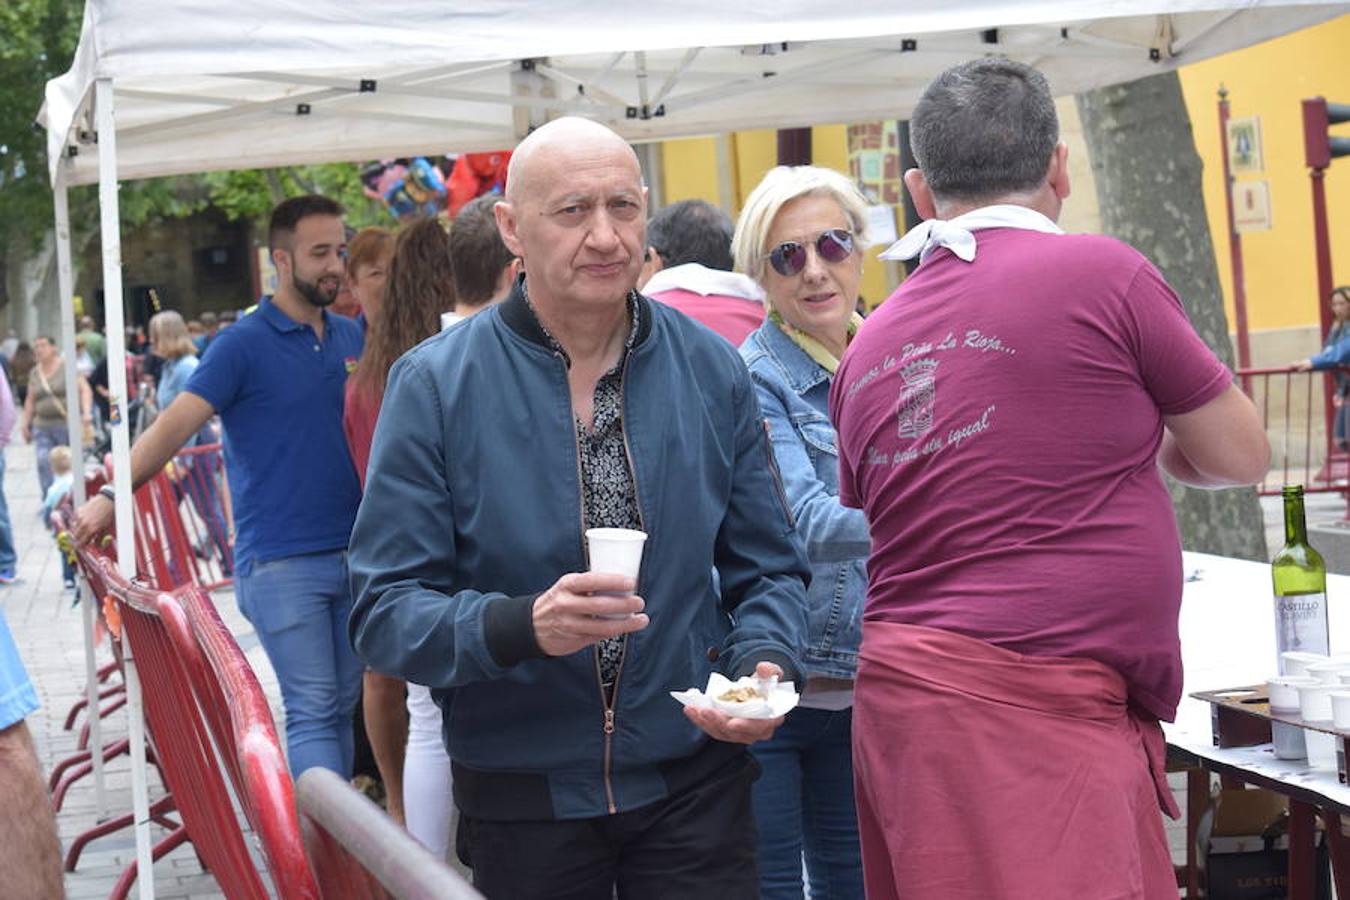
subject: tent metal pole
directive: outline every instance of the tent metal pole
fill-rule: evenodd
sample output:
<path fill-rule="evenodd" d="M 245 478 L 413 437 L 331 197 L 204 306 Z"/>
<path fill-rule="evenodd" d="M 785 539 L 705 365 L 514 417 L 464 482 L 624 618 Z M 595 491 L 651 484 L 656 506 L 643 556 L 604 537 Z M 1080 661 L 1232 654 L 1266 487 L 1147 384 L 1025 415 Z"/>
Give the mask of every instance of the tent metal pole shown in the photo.
<path fill-rule="evenodd" d="M 59 309 L 61 333 L 60 344 L 64 370 L 66 422 L 68 433 L 67 443 L 71 451 L 75 477 L 71 488 L 74 502 L 83 503 L 82 454 L 83 435 L 82 416 L 88 412 L 81 407 L 79 385 L 81 377 L 77 369 L 76 348 L 76 326 L 72 298 L 68 205 L 66 188 L 62 185 L 54 194 L 55 212 L 57 223 L 56 246 L 60 305 Z"/>
<path fill-rule="evenodd" d="M 118 566 L 124 577 L 132 579 L 136 570 L 132 513 L 132 478 L 128 440 L 126 365 L 115 118 L 112 80 L 104 78 L 95 81 L 96 130 L 98 135 L 99 191 L 108 369 L 112 428 Z M 132 641 L 123 640 L 124 673 L 126 681 L 137 863 L 137 880 L 140 900 L 154 900 L 154 876 L 151 844 L 141 687 L 136 670 Z"/>
<path fill-rule="evenodd" d="M 75 369 L 75 318 L 73 304 L 73 271 L 71 258 L 68 195 L 63 166 L 53 189 L 58 289 L 58 308 L 60 312 L 62 337 L 62 351 L 66 361 L 66 400 L 70 435 L 82 434 L 78 411 L 78 386 L 73 373 Z M 97 712 L 99 708 L 96 651 L 95 623 L 97 614 L 95 599 L 86 587 L 79 593 L 84 639 L 86 682 L 86 694 L 96 801 L 96 815 L 101 820 L 107 817 L 101 720 Z M 85 485 L 82 453 L 73 453 L 74 471 L 72 498 L 76 507 L 83 505 Z"/>

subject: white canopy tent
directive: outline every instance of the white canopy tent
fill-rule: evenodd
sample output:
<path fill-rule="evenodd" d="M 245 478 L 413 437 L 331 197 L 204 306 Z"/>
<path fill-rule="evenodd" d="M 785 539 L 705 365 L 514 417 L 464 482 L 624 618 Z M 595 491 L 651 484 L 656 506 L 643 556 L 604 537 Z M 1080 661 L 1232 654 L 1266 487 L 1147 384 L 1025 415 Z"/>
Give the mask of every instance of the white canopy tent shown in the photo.
<path fill-rule="evenodd" d="M 931 76 L 962 59 L 998 52 L 1032 64 L 1046 73 L 1057 94 L 1069 94 L 1162 71 L 1328 20 L 1350 10 L 1350 5 L 1288 0 L 967 0 L 940 4 L 915 0 L 857 0 L 844 6 L 801 0 L 667 0 L 619 6 L 587 0 L 400 0 L 364 5 L 338 0 L 237 0 L 227 8 L 194 0 L 88 0 L 79 46 L 70 72 L 48 83 L 41 121 L 46 126 L 56 209 L 59 277 L 68 390 L 76 387 L 67 187 L 99 182 L 110 387 L 114 410 L 126 410 L 122 289 L 117 181 L 191 172 L 511 147 L 533 126 L 565 113 L 602 120 L 634 142 L 752 128 L 904 118 Z M 127 426 L 113 413 L 119 555 L 124 573 L 134 571 Z M 144 770 L 133 782 L 138 822 L 145 823 Z M 137 833 L 141 873 L 150 872 L 147 826 Z M 78 403 L 71 394 L 72 434 L 78 434 Z M 140 877 L 141 897 L 151 896 L 153 878 Z"/>
<path fill-rule="evenodd" d="M 843 6 L 797 0 L 687 0 L 610 6 L 589 0 L 479 0 L 475 3 L 411 0 L 363 5 L 334 0 L 240 0 L 227 10 L 199 3 L 89 0 L 81 42 L 70 72 L 48 84 L 45 113 L 53 178 L 75 185 L 99 180 L 93 147 L 93 82 L 108 78 L 117 112 L 118 178 L 509 147 L 532 125 L 564 112 L 598 118 L 634 142 L 750 128 L 903 118 L 930 77 L 961 59 L 997 51 L 1041 67 L 1059 95 L 1136 78 L 1314 24 L 1350 9 L 1346 4 L 1310 4 L 1289 0 L 1040 0 L 977 0 L 941 4 L 911 0 L 856 0 Z"/>

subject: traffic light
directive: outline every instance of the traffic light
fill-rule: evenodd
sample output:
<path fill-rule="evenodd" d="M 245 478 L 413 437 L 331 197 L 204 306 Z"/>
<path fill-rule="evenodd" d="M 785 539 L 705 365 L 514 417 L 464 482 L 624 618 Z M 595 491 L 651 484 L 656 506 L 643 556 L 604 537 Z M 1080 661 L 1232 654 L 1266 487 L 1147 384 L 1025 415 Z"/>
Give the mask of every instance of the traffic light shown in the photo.
<path fill-rule="evenodd" d="M 1329 134 L 1329 126 L 1350 121 L 1350 104 L 1329 103 L 1321 97 L 1302 100 L 1306 163 L 1309 168 L 1326 169 L 1333 158 L 1350 155 L 1350 137 L 1337 137 Z"/>

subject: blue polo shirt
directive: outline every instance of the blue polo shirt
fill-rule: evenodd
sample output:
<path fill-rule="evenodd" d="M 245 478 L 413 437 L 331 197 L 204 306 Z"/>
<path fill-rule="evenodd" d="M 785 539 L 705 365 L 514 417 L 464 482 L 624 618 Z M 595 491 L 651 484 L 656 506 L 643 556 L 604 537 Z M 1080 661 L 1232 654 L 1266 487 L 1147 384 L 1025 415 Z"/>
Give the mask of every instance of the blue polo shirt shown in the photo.
<path fill-rule="evenodd" d="M 0 732 L 20 721 L 39 707 L 38 698 L 25 670 L 17 648 L 4 616 L 0 612 Z"/>
<path fill-rule="evenodd" d="M 185 389 L 203 398 L 220 413 L 224 432 L 224 449 L 236 527 L 236 567 L 291 556 L 346 548 L 361 494 L 343 430 L 344 385 L 364 346 L 361 330 L 355 321 L 323 311 L 324 336 L 321 342 L 311 327 L 294 322 L 266 297 L 253 312 L 216 335 Z"/>

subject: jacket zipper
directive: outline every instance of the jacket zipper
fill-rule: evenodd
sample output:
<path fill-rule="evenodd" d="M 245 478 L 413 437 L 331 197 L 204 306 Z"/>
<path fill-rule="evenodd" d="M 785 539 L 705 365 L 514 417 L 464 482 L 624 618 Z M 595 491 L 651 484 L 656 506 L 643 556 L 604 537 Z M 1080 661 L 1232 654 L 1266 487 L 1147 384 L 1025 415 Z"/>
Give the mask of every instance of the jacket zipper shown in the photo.
<path fill-rule="evenodd" d="M 616 709 L 620 680 L 627 654 L 627 639 L 622 642 L 618 663 L 610 696 L 606 697 L 600 668 L 598 650 L 594 656 L 598 687 L 602 704 L 604 741 L 603 775 L 609 814 L 617 813 L 612 784 L 613 736 L 616 730 Z M 622 429 L 626 460 L 633 483 L 635 504 L 640 528 L 646 530 L 638 486 L 637 474 L 629 444 L 626 409 L 626 392 L 629 362 L 631 351 L 625 355 L 621 377 L 621 401 Z"/>
<path fill-rule="evenodd" d="M 613 736 L 616 730 L 616 710 L 619 682 L 626 657 L 627 645 L 626 639 L 621 646 L 618 668 L 615 673 L 613 689 L 610 696 L 606 696 L 600 665 L 598 648 L 592 652 L 598 692 L 602 708 L 602 728 L 604 739 L 602 773 L 609 815 L 618 813 L 612 783 Z M 573 428 L 580 505 L 581 545 L 585 556 L 585 492 L 580 458 L 581 452 L 579 439 L 576 435 L 574 421 Z M 640 503 L 638 499 L 636 474 L 625 428 L 624 435 L 625 453 L 634 485 L 634 492 L 637 503 L 639 523 L 645 529 Z M 626 380 L 629 357 L 625 356 L 622 378 Z"/>

